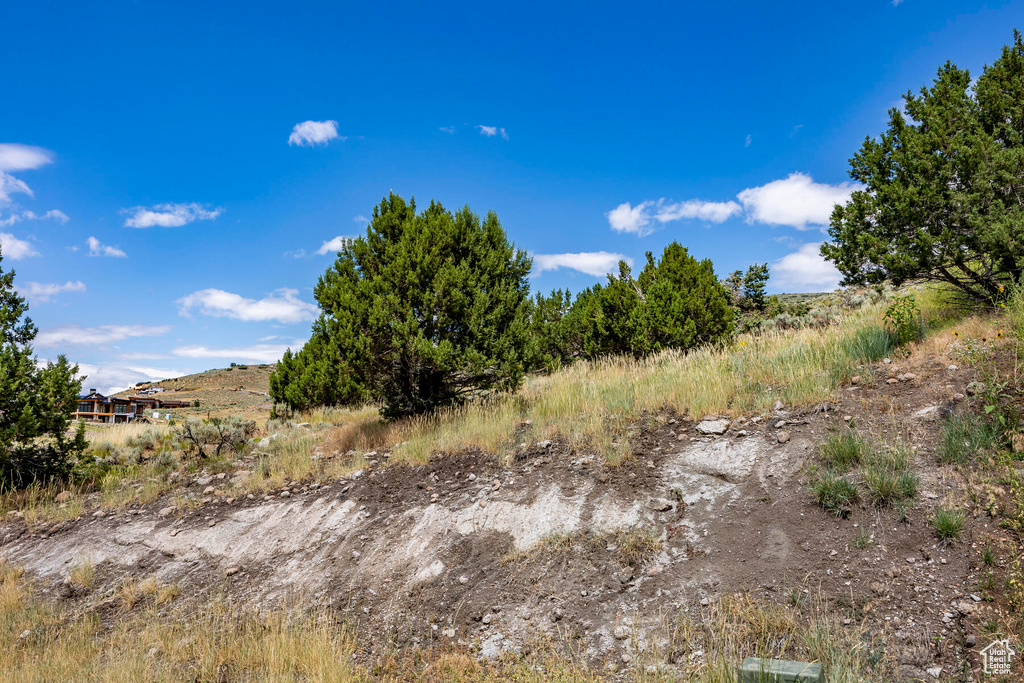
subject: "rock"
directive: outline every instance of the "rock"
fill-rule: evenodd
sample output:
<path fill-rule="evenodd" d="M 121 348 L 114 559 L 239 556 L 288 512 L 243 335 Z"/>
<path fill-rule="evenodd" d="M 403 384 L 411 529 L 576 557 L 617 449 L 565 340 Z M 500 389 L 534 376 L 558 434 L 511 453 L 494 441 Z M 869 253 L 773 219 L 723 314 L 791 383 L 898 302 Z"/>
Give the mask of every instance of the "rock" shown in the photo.
<path fill-rule="evenodd" d="M 774 425 L 775 429 L 780 429 L 786 425 L 786 421 L 784 420 L 778 420 Z"/>
<path fill-rule="evenodd" d="M 975 605 L 971 602 L 967 601 L 960 601 L 956 606 L 957 610 L 961 615 L 966 616 L 972 614 L 976 609 Z"/>
<path fill-rule="evenodd" d="M 564 616 L 564 612 L 562 608 L 556 608 L 552 614 L 553 621 L 557 621 L 561 620 Z"/>
<path fill-rule="evenodd" d="M 972 396 L 985 391 L 986 387 L 984 383 L 976 381 L 971 381 L 967 386 L 965 390 L 967 395 Z"/>
<path fill-rule="evenodd" d="M 700 600 L 700 604 L 703 606 L 708 606 L 710 603 L 709 599 L 705 597 Z"/>
<path fill-rule="evenodd" d="M 938 406 L 928 406 L 913 413 L 913 417 L 922 420 L 926 420 L 930 421 L 938 418 L 939 412 Z"/>
<path fill-rule="evenodd" d="M 213 494 L 215 491 L 215 487 L 211 485 L 212 486 L 206 486 L 203 492 L 204 495 Z"/>
<path fill-rule="evenodd" d="M 236 565 L 232 565 L 225 569 L 225 576 L 232 576 L 238 574 L 241 570 L 240 566 Z"/>
<path fill-rule="evenodd" d="M 886 380 L 887 385 L 888 384 L 895 384 L 899 382 L 900 381 L 896 378 L 890 378 Z"/>
<path fill-rule="evenodd" d="M 926 671 L 931 677 L 935 679 L 939 679 L 941 675 L 942 671 L 942 667 L 935 666 L 937 667 L 932 667 L 927 669 Z"/>
<path fill-rule="evenodd" d="M 543 440 L 543 441 L 537 443 L 538 448 L 544 449 L 548 449 L 552 444 L 551 440 Z"/>
<path fill-rule="evenodd" d="M 700 422 L 696 426 L 696 430 L 702 434 L 709 435 L 723 435 L 727 430 L 730 423 L 726 420 L 705 420 Z"/>
<path fill-rule="evenodd" d="M 781 430 L 776 434 L 776 438 L 779 443 L 787 443 L 790 439 L 790 435 L 786 430 Z"/>
<path fill-rule="evenodd" d="M 72 495 L 70 491 L 62 491 L 55 497 L 55 501 L 59 503 L 67 501 L 71 499 Z"/>
<path fill-rule="evenodd" d="M 665 512 L 671 510 L 674 505 L 672 501 L 664 498 L 652 498 L 649 502 L 649 507 L 653 510 L 660 512 Z"/>
<path fill-rule="evenodd" d="M 906 372 L 899 376 L 900 381 L 911 381 L 916 379 L 917 375 L 912 372 Z"/>
<path fill-rule="evenodd" d="M 883 361 L 884 364 L 891 364 L 892 362 L 893 361 L 889 358 L 884 358 Z"/>
<path fill-rule="evenodd" d="M 168 506 L 161 509 L 158 513 L 159 517 L 164 518 L 169 516 L 174 513 L 177 509 L 177 507 L 172 505 L 173 506 Z"/>
<path fill-rule="evenodd" d="M 103 510 L 101 509 L 94 512 L 92 516 L 95 518 L 101 518 L 105 517 L 107 513 Z"/>
<path fill-rule="evenodd" d="M 965 398 L 965 394 L 961 393 L 958 392 L 953 394 L 952 399 L 953 401 L 958 402 L 963 401 Z"/>
<path fill-rule="evenodd" d="M 217 524 L 216 520 L 210 520 L 208 524 L 208 527 L 213 527 Z"/>
<path fill-rule="evenodd" d="M 614 630 L 613 634 L 615 639 L 620 640 L 624 640 L 630 637 L 631 631 L 627 626 L 623 625 L 618 625 Z"/>
<path fill-rule="evenodd" d="M 851 377 L 850 381 L 852 385 L 859 385 L 862 381 L 862 377 L 859 375 L 853 375 L 855 376 Z"/>
<path fill-rule="evenodd" d="M 947 369 L 950 371 L 955 371 L 960 370 L 958 366 L 954 364 L 950 364 Z"/>
<path fill-rule="evenodd" d="M 482 617 L 482 623 L 486 625 L 490 624 L 492 620 L 492 616 L 489 614 L 487 614 Z"/>
<path fill-rule="evenodd" d="M 213 480 L 213 476 L 204 476 L 196 479 L 195 482 L 198 486 L 202 486 L 205 487 L 210 485 Z"/>
<path fill-rule="evenodd" d="M 288 498 L 292 495 L 290 491 L 283 491 L 278 495 L 282 498 Z"/>
<path fill-rule="evenodd" d="M 965 643 L 967 647 L 972 648 L 977 644 L 977 637 L 973 634 L 968 634 L 965 639 Z"/>
<path fill-rule="evenodd" d="M 773 405 L 773 411 L 777 412 L 782 410 L 784 409 L 784 405 L 782 401 L 780 400 L 776 400 Z"/>
<path fill-rule="evenodd" d="M 307 422 L 302 422 L 304 423 L 298 423 L 295 427 L 308 429 L 313 428 L 311 424 Z"/>
<path fill-rule="evenodd" d="M 468 579 L 469 578 L 464 575 L 463 575 L 458 578 L 458 582 L 463 585 L 467 584 L 468 583 Z"/>

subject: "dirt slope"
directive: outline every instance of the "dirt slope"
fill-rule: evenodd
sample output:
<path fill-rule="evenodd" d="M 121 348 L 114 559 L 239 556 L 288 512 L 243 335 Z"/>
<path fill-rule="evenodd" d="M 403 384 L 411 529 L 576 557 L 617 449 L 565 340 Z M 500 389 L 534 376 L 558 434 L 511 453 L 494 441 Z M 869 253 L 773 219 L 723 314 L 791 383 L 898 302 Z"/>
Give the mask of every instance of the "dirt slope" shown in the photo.
<path fill-rule="evenodd" d="M 914 380 L 886 383 L 904 369 L 880 364 L 875 385 L 848 387 L 836 404 L 733 421 L 725 435 L 699 435 L 692 420 L 670 415 L 655 416 L 643 429 L 636 458 L 614 469 L 585 453 L 571 453 L 559 442 L 535 444 L 504 468 L 488 453 L 442 456 L 423 468 L 386 467 L 376 462 L 343 481 L 297 483 L 266 498 L 233 500 L 228 490 L 231 478 L 249 476 L 250 462 L 222 480 L 200 477 L 190 485 L 219 487 L 209 504 L 181 516 L 163 509 L 170 501 L 108 517 L 87 517 L 32 535 L 17 521 L 0 522 L 0 554 L 65 591 L 64 577 L 74 563 L 91 559 L 111 586 L 125 573 L 176 582 L 196 597 L 225 589 L 238 598 L 258 603 L 283 601 L 300 593 L 357 619 L 363 632 L 386 635 L 398 644 L 446 639 L 473 643 L 485 657 L 521 647 L 537 633 L 576 638 L 592 661 L 627 659 L 647 634 L 654 637 L 665 609 L 699 609 L 703 598 L 744 590 L 783 602 L 820 593 L 849 614 L 851 624 L 865 619 L 893 635 L 905 677 L 914 678 L 936 663 L 950 667 L 959 655 L 949 647 L 937 651 L 929 642 L 981 621 L 986 606 L 972 604 L 968 547 L 979 521 L 968 521 L 964 542 L 948 548 L 938 544 L 927 521 L 936 502 L 957 492 L 948 471 L 936 467 L 933 452 L 937 420 L 969 377 L 936 361 L 916 367 Z M 923 490 L 904 521 L 893 511 L 862 504 L 840 520 L 815 507 L 807 490 L 808 468 L 828 432 L 851 419 L 866 433 L 891 437 L 898 433 L 913 447 Z M 950 616 L 950 608 L 967 600 L 972 614 Z M 862 549 L 855 540 L 866 529 L 874 541 Z"/>

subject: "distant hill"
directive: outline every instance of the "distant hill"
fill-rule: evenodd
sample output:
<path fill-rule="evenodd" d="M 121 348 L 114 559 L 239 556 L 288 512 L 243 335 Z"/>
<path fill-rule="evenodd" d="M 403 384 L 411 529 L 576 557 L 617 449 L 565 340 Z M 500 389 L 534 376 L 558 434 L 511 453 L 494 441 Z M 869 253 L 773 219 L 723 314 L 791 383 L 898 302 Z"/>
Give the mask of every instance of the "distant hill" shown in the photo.
<path fill-rule="evenodd" d="M 133 395 L 149 386 L 164 388 L 166 398 L 178 400 L 199 401 L 199 407 L 173 410 L 173 415 L 222 416 L 238 414 L 253 418 L 266 416 L 273 404 L 269 397 L 269 377 L 275 366 L 271 364 L 240 366 L 209 370 L 199 373 L 147 384 L 118 393 L 118 397 Z"/>

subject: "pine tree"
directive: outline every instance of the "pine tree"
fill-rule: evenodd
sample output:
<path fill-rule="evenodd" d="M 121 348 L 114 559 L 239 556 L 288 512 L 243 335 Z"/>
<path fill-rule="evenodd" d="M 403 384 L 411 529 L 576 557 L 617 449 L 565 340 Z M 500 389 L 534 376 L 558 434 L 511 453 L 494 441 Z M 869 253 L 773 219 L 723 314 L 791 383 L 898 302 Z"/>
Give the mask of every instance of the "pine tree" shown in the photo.
<path fill-rule="evenodd" d="M 80 455 L 86 444 L 81 427 L 74 437 L 68 438 L 68 430 L 81 387 L 81 380 L 77 378 L 78 366 L 70 365 L 62 354 L 55 363 L 40 367 L 33 355 L 31 344 L 38 330 L 27 316 L 28 305 L 14 287 L 14 271 L 3 272 L 0 266 L 0 489 L 20 488 L 37 481 L 46 481 L 67 477 L 73 458 Z"/>
<path fill-rule="evenodd" d="M 467 207 L 453 214 L 435 202 L 418 214 L 414 203 L 391 194 L 376 207 L 366 235 L 345 245 L 331 268 L 319 280 L 314 295 L 323 312 L 314 324 L 310 341 L 297 353 L 287 353 L 271 377 L 271 396 L 294 409 L 371 400 L 383 402 L 385 416 L 411 415 L 462 402 L 484 392 L 517 388 L 526 365 L 529 305 L 527 277 L 532 263 L 526 254 L 509 243 L 495 213 L 489 213 L 483 221 Z"/>

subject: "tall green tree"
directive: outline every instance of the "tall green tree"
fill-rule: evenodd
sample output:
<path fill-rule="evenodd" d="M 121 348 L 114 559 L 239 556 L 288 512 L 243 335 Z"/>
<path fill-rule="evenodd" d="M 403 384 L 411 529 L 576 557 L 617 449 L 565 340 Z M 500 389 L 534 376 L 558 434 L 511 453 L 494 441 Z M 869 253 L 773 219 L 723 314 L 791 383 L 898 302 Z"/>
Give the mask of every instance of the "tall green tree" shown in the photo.
<path fill-rule="evenodd" d="M 887 279 L 898 285 L 910 279 L 920 278 L 948 283 L 976 301 L 991 303 L 1001 298 L 1008 283 L 1019 280 L 1024 262 L 1024 46 L 1019 32 L 1015 30 L 1013 44 L 1004 47 L 1000 57 L 980 75 L 973 85 L 969 72 L 948 62 L 940 68 L 932 86 L 904 95 L 905 112 L 892 108 L 887 129 L 877 139 L 868 137 L 851 161 L 850 176 L 865 187 L 853 193 L 849 203 L 835 207 L 830 223 L 831 244 L 825 242 L 820 251 L 842 271 L 845 284 L 879 283 Z"/>
<path fill-rule="evenodd" d="M 764 311 L 767 305 L 766 292 L 766 287 L 770 277 L 770 271 L 767 263 L 761 264 L 756 263 L 748 267 L 743 277 L 742 283 L 743 299 L 747 308 L 758 311 Z"/>
<path fill-rule="evenodd" d="M 597 285 L 581 294 L 574 305 L 572 329 L 580 335 L 582 355 L 588 357 L 625 352 L 637 356 L 672 348 L 686 350 L 700 345 L 718 343 L 729 338 L 733 334 L 734 315 L 728 290 L 717 278 L 710 260 L 697 261 L 676 241 L 666 247 L 659 261 L 649 251 L 647 261 L 639 276 L 634 278 L 628 265 L 621 261 L 619 275 L 609 275 L 607 285 Z"/>
<path fill-rule="evenodd" d="M 311 338 L 298 353 L 287 353 L 271 377 L 271 396 L 295 409 L 365 400 L 382 401 L 386 416 L 410 415 L 461 402 L 480 392 L 514 389 L 520 384 L 526 364 L 529 304 L 527 278 L 532 264 L 526 253 L 510 244 L 494 212 L 481 219 L 467 207 L 453 213 L 435 202 L 418 214 L 414 203 L 391 193 L 376 207 L 366 235 L 345 245 L 331 268 L 320 278 L 314 294 L 323 314 L 314 322 Z"/>
<path fill-rule="evenodd" d="M 56 362 L 41 366 L 33 356 L 31 344 L 38 330 L 27 316 L 28 305 L 14 287 L 14 271 L 4 272 L 0 266 L 0 490 L 23 487 L 34 482 L 63 478 L 69 473 L 74 457 L 80 455 L 85 446 L 84 433 L 81 429 L 72 438 L 67 434 L 81 387 L 81 380 L 77 378 L 78 367 L 70 364 L 62 354 Z"/>

